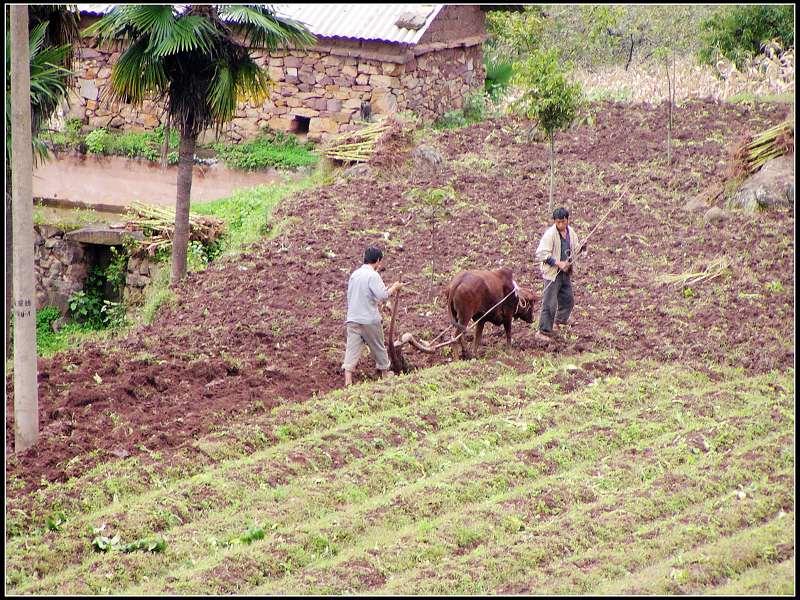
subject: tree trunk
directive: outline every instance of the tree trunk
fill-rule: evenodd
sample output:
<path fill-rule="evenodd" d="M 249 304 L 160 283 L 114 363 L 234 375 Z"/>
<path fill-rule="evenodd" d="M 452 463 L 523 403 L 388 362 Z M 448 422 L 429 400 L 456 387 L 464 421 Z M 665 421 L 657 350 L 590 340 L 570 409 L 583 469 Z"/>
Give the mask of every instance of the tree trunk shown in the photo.
<path fill-rule="evenodd" d="M 10 14 L 12 59 L 11 69 L 12 143 L 13 271 L 14 307 L 14 394 L 15 452 L 23 451 L 36 444 L 39 432 L 36 331 L 36 308 L 34 266 L 32 179 L 33 168 L 30 93 L 30 66 L 28 28 L 28 5 L 12 5 Z"/>
<path fill-rule="evenodd" d="M 549 198 L 549 211 L 550 215 L 553 211 L 554 185 L 554 170 L 555 166 L 554 155 L 554 134 L 549 136 L 550 156 L 550 175 Z"/>
<path fill-rule="evenodd" d="M 630 37 L 630 45 L 629 54 L 625 67 L 625 71 L 627 71 L 632 61 L 633 54 L 634 50 L 634 46 L 635 44 L 633 34 L 631 34 Z"/>
<path fill-rule="evenodd" d="M 162 170 L 167 168 L 168 164 L 168 160 L 170 137 L 171 132 L 170 123 L 170 117 L 168 113 L 167 113 L 164 125 L 163 132 L 164 137 L 162 142 L 161 155 L 161 159 L 160 166 Z"/>
<path fill-rule="evenodd" d="M 179 154 L 175 223 L 175 228 L 172 253 L 172 264 L 170 285 L 176 285 L 187 275 L 187 254 L 189 238 L 189 219 L 190 199 L 193 171 L 193 160 L 196 143 L 196 135 L 188 135 L 182 127 Z"/>

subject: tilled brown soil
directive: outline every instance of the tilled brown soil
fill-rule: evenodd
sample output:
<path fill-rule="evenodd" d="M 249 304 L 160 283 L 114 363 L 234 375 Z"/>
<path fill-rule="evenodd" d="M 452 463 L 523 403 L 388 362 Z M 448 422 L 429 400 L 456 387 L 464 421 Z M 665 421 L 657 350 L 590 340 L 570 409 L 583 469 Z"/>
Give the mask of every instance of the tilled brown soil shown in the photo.
<path fill-rule="evenodd" d="M 69 460 L 80 455 L 84 469 L 101 460 L 159 450 L 166 464 L 172 451 L 253 408 L 259 402 L 265 409 L 283 402 L 299 402 L 342 385 L 346 278 L 360 263 L 365 245 L 378 244 L 386 250 L 385 283 L 404 280 L 398 332 L 413 331 L 429 339 L 448 324 L 440 293 L 450 276 L 462 268 L 512 267 L 517 281 L 541 294 L 542 285 L 532 255 L 548 222 L 548 145 L 526 143 L 525 122 L 506 117 L 436 136 L 432 142 L 446 158 L 440 169 L 414 167 L 401 147 L 380 154 L 380 169 L 293 197 L 272 217 L 275 223 L 294 216 L 284 233 L 202 273 L 191 274 L 177 290 L 178 304 L 163 308 L 152 325 L 138 327 L 114 342 L 88 345 L 39 362 L 40 444 L 24 454 L 13 456 L 13 388 L 7 380 L 6 474 L 25 481 L 25 488 L 7 491 L 11 496 L 33 490 L 44 481 L 64 481 Z M 535 327 L 516 321 L 513 332 L 514 347 L 506 352 L 499 328 L 486 327 L 483 356 L 522 366 L 526 358 L 556 352 L 566 355 L 608 349 L 623 372 L 625 359 L 685 362 L 695 368 L 714 363 L 734 364 L 755 372 L 792 367 L 794 360 L 794 211 L 753 214 L 732 213 L 721 225 L 704 225 L 702 212 L 687 212 L 683 205 L 721 180 L 728 166 L 728 146 L 747 132 L 757 132 L 782 120 L 788 108 L 766 104 L 755 108 L 693 101 L 677 110 L 673 169 L 666 168 L 666 108 L 605 103 L 596 107 L 597 123 L 557 135 L 556 204 L 569 207 L 573 224 L 584 238 L 627 187 L 623 202 L 593 234 L 573 276 L 576 304 L 566 341 L 548 349 L 534 340 Z M 409 190 L 448 186 L 457 192 L 445 217 L 433 233 Z M 656 282 L 659 275 L 699 271 L 714 258 L 726 257 L 731 265 L 723 276 L 692 285 L 691 292 Z M 417 368 L 453 360 L 448 354 L 423 355 L 405 349 L 405 357 Z M 364 357 L 356 378 L 374 377 L 372 360 Z"/>

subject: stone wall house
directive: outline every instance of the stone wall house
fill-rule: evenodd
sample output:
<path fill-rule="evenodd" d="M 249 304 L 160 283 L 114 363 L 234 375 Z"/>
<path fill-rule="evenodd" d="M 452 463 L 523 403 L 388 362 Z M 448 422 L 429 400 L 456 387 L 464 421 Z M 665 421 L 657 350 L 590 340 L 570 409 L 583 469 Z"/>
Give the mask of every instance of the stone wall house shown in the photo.
<path fill-rule="evenodd" d="M 462 105 L 466 96 L 483 88 L 485 75 L 483 63 L 482 45 L 486 38 L 484 9 L 481 5 L 343 4 L 274 5 L 281 15 L 302 22 L 317 36 L 317 45 L 306 50 L 288 49 L 270 52 L 253 51 L 257 61 L 267 69 L 276 85 L 268 100 L 259 105 L 240 104 L 238 114 L 226 128 L 227 138 L 237 141 L 254 135 L 262 127 L 307 134 L 313 139 L 355 128 L 366 112 L 381 116 L 410 109 L 429 122 Z M 79 51 L 76 67 L 77 83 L 71 94 L 70 117 L 78 117 L 91 127 L 150 129 L 163 122 L 164 104 L 149 102 L 138 108 L 104 101 L 103 94 L 119 52 L 98 48 L 94 40 L 86 39 Z M 86 27 L 114 5 L 79 5 L 82 14 L 81 26 Z"/>

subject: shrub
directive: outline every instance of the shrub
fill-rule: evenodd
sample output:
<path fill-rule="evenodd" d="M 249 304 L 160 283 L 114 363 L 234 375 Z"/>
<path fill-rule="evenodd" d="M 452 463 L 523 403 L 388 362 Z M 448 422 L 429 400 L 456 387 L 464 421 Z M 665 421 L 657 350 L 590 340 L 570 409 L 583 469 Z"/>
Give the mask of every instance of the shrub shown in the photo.
<path fill-rule="evenodd" d="M 782 47 L 787 48 L 794 45 L 794 5 L 737 5 L 720 7 L 712 16 L 701 23 L 701 47 L 698 53 L 699 62 L 712 65 L 721 55 L 735 63 L 740 69 L 745 61 L 759 53 L 764 42 L 776 39 Z"/>
<path fill-rule="evenodd" d="M 105 152 L 109 142 L 109 135 L 106 129 L 102 128 L 98 128 L 87 134 L 85 141 L 88 152 L 94 154 L 101 154 Z"/>
<path fill-rule="evenodd" d="M 462 108 L 459 110 L 448 111 L 434 123 L 434 128 L 439 129 L 451 129 L 460 128 L 475 123 L 480 122 L 487 118 L 490 99 L 482 91 L 478 91 L 466 96 Z"/>
<path fill-rule="evenodd" d="M 265 169 L 270 167 L 283 168 L 295 168 L 315 164 L 319 158 L 312 151 L 313 145 L 309 143 L 301 143 L 294 135 L 272 130 L 268 128 L 262 131 L 255 139 L 238 144 L 221 143 L 213 144 L 212 147 L 219 158 L 232 168 L 247 170 Z"/>
<path fill-rule="evenodd" d="M 127 256 L 120 253 L 116 255 L 109 268 L 105 271 L 96 265 L 91 268 L 83 289 L 73 294 L 68 301 L 70 314 L 76 321 L 93 329 L 117 328 L 126 325 L 125 308 L 123 303 L 113 302 L 104 298 L 104 290 L 107 282 L 113 287 L 119 289 L 120 281 L 124 282 L 125 268 L 118 266 L 127 262 Z M 109 271 L 115 279 L 109 280 Z M 124 257 L 124 262 L 119 259 L 120 255 Z M 120 268 L 122 275 L 118 275 Z M 117 266 L 113 266 L 116 261 Z"/>
<path fill-rule="evenodd" d="M 492 101 L 497 102 L 507 89 L 513 72 L 513 66 L 511 61 L 494 60 L 486 59 L 485 64 L 486 75 L 485 78 L 485 91 L 490 97 Z"/>

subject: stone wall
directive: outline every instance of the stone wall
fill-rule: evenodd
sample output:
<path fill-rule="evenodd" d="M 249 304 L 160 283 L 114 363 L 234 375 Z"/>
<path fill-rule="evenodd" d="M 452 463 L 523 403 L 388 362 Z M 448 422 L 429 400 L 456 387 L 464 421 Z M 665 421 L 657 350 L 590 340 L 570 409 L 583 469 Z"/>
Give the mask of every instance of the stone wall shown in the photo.
<path fill-rule="evenodd" d="M 108 246 L 89 244 L 74 241 L 67 238 L 64 230 L 50 225 L 34 225 L 35 240 L 34 259 L 36 290 L 36 306 L 38 310 L 46 306 L 56 306 L 63 315 L 68 314 L 68 301 L 70 296 L 83 289 L 90 268 L 98 262 L 98 254 L 108 250 Z M 122 291 L 122 297 L 126 303 L 133 304 L 139 303 L 143 298 L 145 289 L 164 265 L 152 261 L 145 257 L 130 257 L 128 261 L 125 286 Z"/>
<path fill-rule="evenodd" d="M 267 68 L 275 85 L 269 99 L 260 105 L 240 104 L 236 117 L 226 126 L 225 136 L 235 141 L 251 137 L 265 125 L 284 132 L 307 128 L 310 139 L 319 139 L 327 135 L 357 128 L 356 122 L 362 118 L 362 103 L 369 102 L 372 114 L 381 115 L 407 110 L 415 111 L 426 121 L 435 120 L 449 110 L 461 108 L 465 94 L 482 88 L 485 76 L 482 58 L 482 43 L 485 39 L 483 14 L 476 5 L 445 6 L 417 45 L 323 38 L 311 50 L 284 50 L 255 55 L 256 62 Z M 139 108 L 105 101 L 104 97 L 113 65 L 120 53 L 99 48 L 88 39 L 79 51 L 76 63 L 77 85 L 72 91 L 68 117 L 78 117 L 92 128 L 103 127 L 134 129 L 151 129 L 160 124 L 164 113 L 163 103 L 149 101 Z"/>
<path fill-rule="evenodd" d="M 71 295 L 83 288 L 89 267 L 86 262 L 86 254 L 83 244 L 69 241 L 64 238 L 64 231 L 50 225 L 34 225 L 35 244 L 34 251 L 34 261 L 36 288 L 36 306 L 37 310 L 47 306 L 56 306 L 63 315 L 68 312 L 68 300 Z"/>

